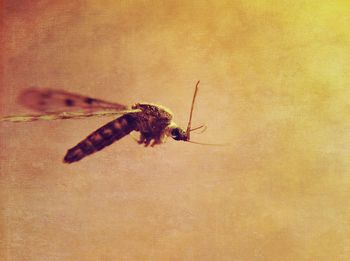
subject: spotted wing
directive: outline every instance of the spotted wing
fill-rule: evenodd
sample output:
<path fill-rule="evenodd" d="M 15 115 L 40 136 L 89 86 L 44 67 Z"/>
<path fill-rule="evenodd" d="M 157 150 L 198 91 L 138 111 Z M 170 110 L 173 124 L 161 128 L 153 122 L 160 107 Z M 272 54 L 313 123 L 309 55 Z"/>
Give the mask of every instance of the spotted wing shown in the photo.
<path fill-rule="evenodd" d="M 69 112 L 62 112 L 50 113 L 34 115 L 18 115 L 1 117 L 0 122 L 24 122 L 43 121 L 41 120 L 47 121 L 67 119 L 80 119 L 90 117 L 97 117 L 108 116 L 123 115 L 121 114 L 140 112 L 140 110 L 135 109 L 137 110 L 109 110 L 91 111 Z"/>
<path fill-rule="evenodd" d="M 101 150 L 107 146 L 129 134 L 131 132 L 136 129 L 136 119 L 133 113 L 129 113 L 122 116 L 108 123 L 102 127 L 98 129 L 92 133 L 72 148 L 68 150 L 64 158 L 64 163 L 72 163 L 78 161 L 87 156 L 91 154 Z"/>
<path fill-rule="evenodd" d="M 19 101 L 24 106 L 39 112 L 56 112 L 79 111 L 83 110 L 86 111 L 92 111 L 104 109 L 107 110 L 111 109 L 116 110 L 126 110 L 127 106 L 121 104 L 108 102 L 102 100 L 76 94 L 64 91 L 51 89 L 44 89 L 30 88 L 25 90 L 20 94 Z"/>

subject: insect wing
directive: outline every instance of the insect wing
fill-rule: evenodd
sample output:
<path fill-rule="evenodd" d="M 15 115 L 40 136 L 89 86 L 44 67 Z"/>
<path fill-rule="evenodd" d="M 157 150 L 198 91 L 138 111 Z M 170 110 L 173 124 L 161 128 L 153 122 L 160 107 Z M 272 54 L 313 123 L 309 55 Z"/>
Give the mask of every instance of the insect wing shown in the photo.
<path fill-rule="evenodd" d="M 43 89 L 29 88 L 22 92 L 19 98 L 19 102 L 26 107 L 40 112 L 62 112 L 82 110 L 88 111 L 101 110 L 101 109 L 126 110 L 127 106 L 121 104 L 104 101 L 99 99 L 95 99 L 90 97 L 59 90 L 49 89 Z"/>
<path fill-rule="evenodd" d="M 43 121 L 41 120 L 48 121 L 56 120 L 71 119 L 80 119 L 90 117 L 97 117 L 110 116 L 121 115 L 129 113 L 133 113 L 140 112 L 140 110 L 135 109 L 137 110 L 108 110 L 98 111 L 68 112 L 64 112 L 50 113 L 34 115 L 23 115 L 7 116 L 0 118 L 0 122 L 24 122 Z"/>

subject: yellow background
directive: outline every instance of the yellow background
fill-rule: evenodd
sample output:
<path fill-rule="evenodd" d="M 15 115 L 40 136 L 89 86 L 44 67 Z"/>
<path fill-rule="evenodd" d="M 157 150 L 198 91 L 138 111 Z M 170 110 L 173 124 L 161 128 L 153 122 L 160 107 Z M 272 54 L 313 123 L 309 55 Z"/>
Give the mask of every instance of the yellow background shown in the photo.
<path fill-rule="evenodd" d="M 349 1 L 95 1 L 44 1 L 4 0 L 2 4 L 2 46 L 1 115 L 29 112 L 15 102 L 20 91 L 30 86 L 59 88 L 126 104 L 145 101 L 161 104 L 173 110 L 178 125 L 186 126 L 194 85 L 199 78 L 201 83 L 194 115 L 194 127 L 204 123 L 209 127 L 204 134 L 193 135 L 193 140 L 214 143 L 229 143 L 224 147 L 208 147 L 169 140 L 166 144 L 152 148 L 143 148 L 128 137 L 77 163 L 69 165 L 61 163 L 66 150 L 110 119 L 99 119 L 13 124 L 1 123 L 1 252 L 4 260 L 350 260 L 350 254 L 350 5 Z"/>

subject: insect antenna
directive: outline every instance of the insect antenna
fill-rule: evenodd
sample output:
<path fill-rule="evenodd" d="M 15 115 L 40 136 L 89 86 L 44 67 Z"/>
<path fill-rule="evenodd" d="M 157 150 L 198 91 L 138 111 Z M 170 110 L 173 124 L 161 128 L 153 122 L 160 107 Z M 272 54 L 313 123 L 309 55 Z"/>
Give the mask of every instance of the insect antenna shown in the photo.
<path fill-rule="evenodd" d="M 203 128 L 201 131 L 201 132 L 198 133 L 202 133 L 206 131 L 207 127 L 206 125 L 201 125 L 201 126 L 191 129 L 190 128 L 190 132 Z"/>
<path fill-rule="evenodd" d="M 187 140 L 185 141 L 195 144 L 210 146 L 225 146 L 228 144 L 218 144 L 204 143 L 192 141 L 190 139 L 190 132 L 196 130 L 203 128 L 203 130 L 199 133 L 203 133 L 207 128 L 207 126 L 206 125 L 202 125 L 198 127 L 191 129 L 192 116 L 194 107 L 194 105 L 198 90 L 198 86 L 200 82 L 199 80 L 196 85 L 195 90 L 192 101 L 191 108 L 188 125 L 187 126 L 186 132 Z"/>
<path fill-rule="evenodd" d="M 195 90 L 192 101 L 190 114 L 189 119 L 189 120 L 186 131 L 187 141 L 191 140 L 190 139 L 191 124 L 193 111 L 194 107 L 195 99 L 197 95 L 198 90 L 198 86 L 200 82 L 199 80 L 196 85 Z M 197 129 L 199 128 L 194 128 Z"/>
<path fill-rule="evenodd" d="M 219 144 L 205 143 L 197 142 L 188 140 L 187 142 L 200 145 L 213 146 L 226 146 L 229 144 Z"/>

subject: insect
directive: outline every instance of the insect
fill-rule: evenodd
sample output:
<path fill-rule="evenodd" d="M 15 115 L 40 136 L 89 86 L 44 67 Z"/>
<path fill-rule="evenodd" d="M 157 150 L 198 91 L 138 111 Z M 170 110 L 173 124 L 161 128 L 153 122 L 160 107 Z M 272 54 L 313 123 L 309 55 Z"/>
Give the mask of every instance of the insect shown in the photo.
<path fill-rule="evenodd" d="M 19 100 L 21 104 L 34 110 L 41 112 L 43 114 L 33 115 L 7 116 L 0 119 L 0 121 L 21 122 L 28 122 L 42 120 L 51 120 L 83 118 L 97 116 L 107 116 L 120 115 L 118 117 L 93 132 L 75 146 L 68 150 L 64 158 L 64 163 L 71 163 L 76 162 L 91 154 L 101 150 L 134 131 L 140 132 L 140 137 L 137 143 L 153 147 L 153 146 L 164 143 L 167 137 L 173 138 L 174 140 L 206 145 L 213 145 L 190 141 L 190 132 L 201 128 L 203 132 L 207 128 L 203 125 L 192 129 L 191 124 L 194 105 L 198 90 L 199 80 L 196 85 L 192 101 L 188 124 L 186 130 L 180 128 L 177 124 L 172 121 L 173 115 L 170 110 L 160 105 L 149 103 L 137 103 L 129 107 L 121 104 L 109 102 L 59 90 L 47 89 L 35 89 L 31 88 L 24 91 L 20 96 Z"/>

